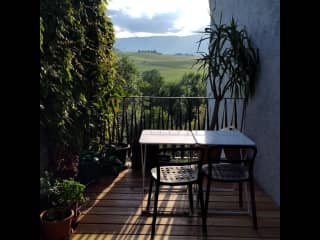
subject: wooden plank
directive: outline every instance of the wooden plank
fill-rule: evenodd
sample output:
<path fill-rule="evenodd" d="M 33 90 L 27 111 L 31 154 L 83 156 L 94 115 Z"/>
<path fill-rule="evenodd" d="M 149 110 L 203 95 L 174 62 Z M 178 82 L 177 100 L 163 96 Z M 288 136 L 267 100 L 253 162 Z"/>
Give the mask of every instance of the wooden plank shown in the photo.
<path fill-rule="evenodd" d="M 101 194 L 105 196 L 108 194 L 115 194 L 119 193 L 126 194 L 142 194 L 142 188 L 141 186 L 139 187 L 118 187 L 106 188 L 98 191 L 93 189 L 89 189 L 88 188 L 87 193 L 92 196 Z M 236 191 L 211 191 L 210 194 L 217 196 L 238 196 L 238 192 Z M 171 192 L 175 192 L 178 194 L 183 194 L 187 193 L 185 192 L 180 189 L 170 189 L 165 187 L 161 187 L 160 192 L 161 193 L 165 193 L 169 191 Z M 271 200 L 271 198 L 267 196 L 264 192 L 260 191 L 255 191 L 255 196 L 259 198 L 259 196 L 267 198 Z M 144 193 L 147 194 L 147 192 Z M 204 193 L 206 192 L 205 190 Z"/>
<path fill-rule="evenodd" d="M 124 215 L 141 215 L 142 208 L 141 207 L 133 208 L 113 207 L 93 207 L 93 208 L 86 210 L 81 213 L 86 214 L 105 214 Z M 157 211 L 166 213 L 170 214 L 189 213 L 189 208 L 164 207 L 160 207 Z M 267 210 L 259 210 L 261 211 L 257 211 L 257 214 L 258 218 L 280 218 L 280 213 L 279 211 Z M 210 208 L 208 212 L 211 215 L 213 212 Z"/>
<path fill-rule="evenodd" d="M 195 204 L 196 198 L 194 194 L 194 213 L 190 215 L 188 196 L 184 190 L 185 187 L 176 188 L 168 187 L 163 187 L 159 197 L 159 215 L 157 219 L 156 235 L 154 239 L 181 239 L 191 240 L 200 238 L 222 240 L 241 239 L 239 240 L 276 239 L 280 238 L 280 209 L 257 185 L 256 190 L 257 215 L 259 228 L 257 232 L 252 229 L 252 218 L 248 215 L 241 215 L 233 216 L 212 214 L 212 207 L 231 210 L 239 210 L 238 205 L 238 191 L 232 191 L 224 192 L 215 190 L 210 194 L 209 211 L 209 215 L 207 219 L 208 229 L 208 236 L 202 236 L 202 224 L 199 210 Z M 146 207 L 147 193 L 144 197 L 144 201 L 141 200 L 142 195 L 141 182 L 141 175 L 135 173 L 130 170 L 126 170 L 121 172 L 116 179 L 109 178 L 105 178 L 97 184 L 89 186 L 88 191 L 91 201 L 94 205 L 83 211 L 79 219 L 80 221 L 71 240 L 130 239 L 150 239 L 152 216 L 142 216 L 142 202 Z M 232 184 L 214 184 L 215 187 L 232 187 Z M 152 204 L 150 209 L 152 212 Z"/>
<path fill-rule="evenodd" d="M 109 200 L 125 200 L 129 199 L 136 200 L 141 200 L 142 196 L 141 193 L 132 193 L 114 192 L 110 192 L 107 194 L 88 194 L 88 197 L 92 200 L 102 200 L 100 199 Z M 238 202 L 238 195 L 236 194 L 231 195 L 211 194 L 214 195 L 210 197 L 209 201 L 226 202 Z M 184 193 L 180 192 L 174 193 L 160 192 L 159 197 L 159 199 L 166 199 L 173 194 L 177 195 L 176 199 L 177 201 L 181 200 L 185 201 L 189 197 Z M 256 196 L 256 202 L 274 203 L 271 198 L 264 196 L 266 195 L 258 195 L 260 196 Z M 147 199 L 147 195 L 145 195 L 145 199 Z M 245 198 L 244 201 L 245 203 Z"/>
<path fill-rule="evenodd" d="M 147 204 L 147 200 L 142 201 L 140 200 L 131 200 L 130 198 L 130 201 L 126 200 L 107 200 L 103 199 L 101 200 L 96 200 L 95 202 L 95 206 L 100 207 L 108 207 L 112 206 L 117 207 L 139 207 L 146 206 Z M 159 199 L 158 206 L 161 207 L 188 207 L 189 203 L 187 199 L 178 201 L 174 200 L 175 196 L 171 196 L 170 199 L 166 200 Z M 239 206 L 237 202 L 222 202 L 210 201 L 209 204 L 209 208 L 230 209 L 239 209 Z M 257 211 L 262 210 L 278 210 L 278 209 L 273 203 L 257 202 L 256 205 Z M 93 205 L 93 200 L 92 203 Z M 143 201 L 143 206 L 142 204 Z"/>
<path fill-rule="evenodd" d="M 109 224 L 152 224 L 152 216 L 148 217 L 139 215 L 125 216 L 127 215 L 112 215 L 104 214 L 102 215 L 86 215 L 81 218 L 81 223 L 86 223 Z M 249 227 L 252 226 L 252 220 L 250 216 L 241 216 L 243 215 L 235 216 L 226 216 L 216 215 L 218 216 L 208 217 L 207 222 L 208 225 L 219 226 L 245 226 Z M 174 217 L 172 224 L 179 225 L 192 225 L 201 226 L 202 222 L 201 218 L 197 216 L 189 217 L 181 217 L 177 216 L 179 217 Z M 259 217 L 258 222 L 259 227 L 280 227 L 280 219 L 260 218 Z M 165 224 L 171 221 L 172 217 L 166 216 L 159 216 L 157 219 L 157 224 Z"/>
<path fill-rule="evenodd" d="M 112 240 L 119 239 L 117 240 L 128 239 L 136 239 L 134 240 L 140 239 L 147 240 L 151 239 L 151 237 L 147 235 L 127 235 L 129 234 L 124 235 L 102 234 L 83 234 L 75 233 L 74 235 L 73 233 L 71 240 Z M 243 240 L 261 240 L 261 238 L 254 237 L 250 238 L 244 237 L 245 238 L 239 237 L 235 238 L 231 237 L 207 237 L 204 239 L 211 240 L 236 240 L 234 239 Z M 183 236 L 174 236 L 174 240 L 199 240 L 199 237 L 195 236 Z M 168 235 L 170 236 L 154 236 L 153 240 L 171 240 L 172 236 Z M 279 238 L 267 238 L 270 239 L 281 239 Z"/>
<path fill-rule="evenodd" d="M 142 180 L 132 179 L 131 182 L 119 182 L 114 186 L 122 188 L 125 187 L 136 187 L 141 188 L 142 186 Z M 218 188 L 230 188 L 230 189 L 234 188 L 234 184 L 232 183 L 225 183 L 215 182 L 211 182 L 212 186 L 211 189 Z M 102 184 L 98 186 L 89 187 L 93 189 L 101 187 L 105 187 L 108 185 L 104 184 Z M 255 185 L 256 191 L 263 191 L 256 185 Z M 206 189 L 206 183 L 203 183 L 203 188 Z M 144 180 L 146 181 L 144 182 L 149 183 L 149 180 L 147 179 Z M 163 188 L 166 186 L 162 186 Z M 236 186 L 235 189 L 237 189 Z"/>
<path fill-rule="evenodd" d="M 149 235 L 151 232 L 151 225 L 147 224 L 141 224 L 134 225 L 124 224 L 84 224 L 80 223 L 75 233 L 97 233 L 120 234 L 130 234 Z M 251 227 L 235 227 L 217 226 L 219 227 L 208 225 L 208 236 L 229 237 L 280 237 L 280 229 L 271 227 L 267 228 L 260 228 L 256 231 Z M 172 225 L 171 222 L 173 219 L 165 225 L 156 225 L 156 235 L 187 236 L 193 236 L 204 237 L 201 227 L 197 226 L 192 226 Z"/>

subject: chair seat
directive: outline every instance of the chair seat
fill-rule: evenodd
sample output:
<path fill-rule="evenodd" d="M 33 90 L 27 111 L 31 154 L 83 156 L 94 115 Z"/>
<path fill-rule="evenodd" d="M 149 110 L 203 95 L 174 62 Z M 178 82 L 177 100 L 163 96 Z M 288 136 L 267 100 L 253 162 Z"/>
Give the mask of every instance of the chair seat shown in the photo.
<path fill-rule="evenodd" d="M 179 184 L 188 183 L 192 182 L 197 181 L 198 177 L 197 171 L 192 168 L 193 167 L 187 166 L 161 166 L 160 169 L 160 182 L 163 183 L 172 184 L 174 183 Z M 157 179 L 157 173 L 156 168 L 152 168 L 151 171 L 152 176 L 156 181 Z"/>
<path fill-rule="evenodd" d="M 211 179 L 215 180 L 228 181 L 238 181 L 247 180 L 249 176 L 249 175 L 248 171 L 246 167 L 238 164 L 237 164 L 236 164 L 216 163 L 218 164 L 212 164 L 211 177 Z M 209 176 L 209 169 L 208 164 L 206 164 L 202 166 L 202 171 L 205 175 Z"/>

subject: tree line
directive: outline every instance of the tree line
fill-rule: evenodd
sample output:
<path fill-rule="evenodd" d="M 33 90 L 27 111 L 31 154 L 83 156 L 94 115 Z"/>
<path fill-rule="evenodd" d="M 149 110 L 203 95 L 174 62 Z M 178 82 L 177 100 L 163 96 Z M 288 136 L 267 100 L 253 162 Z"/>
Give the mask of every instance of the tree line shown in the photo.
<path fill-rule="evenodd" d="M 178 83 L 165 83 L 158 70 L 153 70 L 139 73 L 136 67 L 128 58 L 118 56 L 113 48 L 115 41 L 114 29 L 111 20 L 106 14 L 107 0 L 83 0 L 79 1 L 61 0 L 41 0 L 40 6 L 40 128 L 44 130 L 48 138 L 49 160 L 54 160 L 67 151 L 78 152 L 89 149 L 100 151 L 110 137 L 107 127 L 120 108 L 121 96 L 141 95 L 156 96 L 205 96 L 204 84 L 199 74 L 186 74 Z"/>
<path fill-rule="evenodd" d="M 123 87 L 125 96 L 150 96 L 173 97 L 171 96 L 180 97 L 185 97 L 206 96 L 206 89 L 205 82 L 202 81 L 202 76 L 198 73 L 185 73 L 180 81 L 176 82 L 165 82 L 158 69 L 154 69 L 150 70 L 140 73 L 134 63 L 129 57 L 125 56 L 118 56 L 117 64 L 117 68 L 119 79 L 119 83 Z"/>

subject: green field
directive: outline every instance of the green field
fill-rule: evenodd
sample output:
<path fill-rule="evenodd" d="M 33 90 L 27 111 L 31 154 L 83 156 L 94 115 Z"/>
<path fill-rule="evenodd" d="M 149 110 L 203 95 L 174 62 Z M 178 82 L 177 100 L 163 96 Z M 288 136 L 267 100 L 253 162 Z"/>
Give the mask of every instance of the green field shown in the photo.
<path fill-rule="evenodd" d="M 145 52 L 121 52 L 120 55 L 125 55 L 129 57 L 136 65 L 140 73 L 144 71 L 155 69 L 159 70 L 160 73 L 163 77 L 165 82 L 175 82 L 180 81 L 185 73 L 197 72 L 198 67 L 196 65 L 192 67 L 195 62 L 196 56 L 172 55 L 160 54 Z"/>

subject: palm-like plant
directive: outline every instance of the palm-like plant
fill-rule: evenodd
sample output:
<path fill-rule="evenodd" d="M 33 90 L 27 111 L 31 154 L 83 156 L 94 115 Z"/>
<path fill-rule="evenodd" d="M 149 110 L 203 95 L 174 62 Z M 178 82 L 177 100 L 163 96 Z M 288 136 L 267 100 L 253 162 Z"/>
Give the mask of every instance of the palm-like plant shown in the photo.
<path fill-rule="evenodd" d="M 208 81 L 215 100 L 214 110 L 209 128 L 212 129 L 218 128 L 218 116 L 220 103 L 229 91 L 230 97 L 243 97 L 247 99 L 250 96 L 254 94 L 254 90 L 257 73 L 257 69 L 259 61 L 258 49 L 253 48 L 245 28 L 239 29 L 233 17 L 230 24 L 222 24 L 220 16 L 220 22 L 216 24 L 214 17 L 211 15 L 211 26 L 206 28 L 203 33 L 204 35 L 200 40 L 198 50 L 203 42 L 209 40 L 208 52 L 199 52 L 201 56 L 196 63 L 200 65 L 199 70 L 203 70 L 203 80 Z"/>

